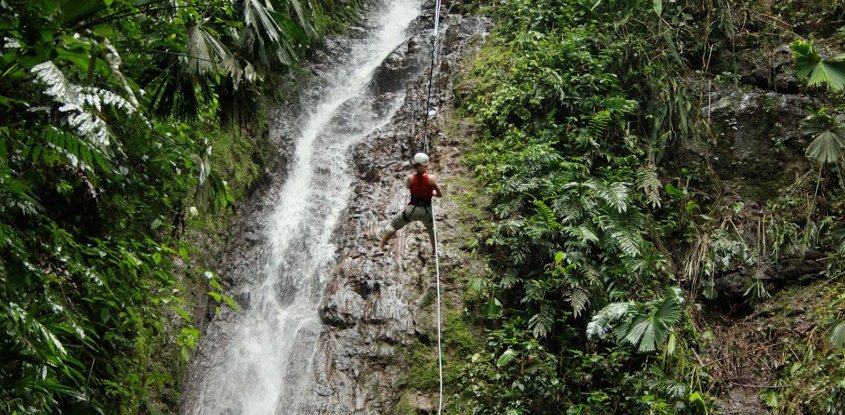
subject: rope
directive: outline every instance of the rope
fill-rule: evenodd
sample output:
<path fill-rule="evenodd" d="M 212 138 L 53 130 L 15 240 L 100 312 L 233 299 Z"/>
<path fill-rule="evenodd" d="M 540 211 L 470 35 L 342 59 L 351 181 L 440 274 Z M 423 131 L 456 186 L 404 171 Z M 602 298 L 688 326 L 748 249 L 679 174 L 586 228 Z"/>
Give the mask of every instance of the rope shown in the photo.
<path fill-rule="evenodd" d="M 438 415 L 442 415 L 443 405 L 443 392 L 444 388 L 443 375 L 443 364 L 441 320 L 441 298 L 440 279 L 439 256 L 437 237 L 437 228 L 434 211 L 434 206 L 432 203 L 431 211 L 433 231 L 436 278 L 437 305 L 436 309 L 437 331 L 438 365 L 439 387 L 439 392 Z M 435 8 L 434 29 L 432 44 L 432 54 L 429 73 L 425 111 L 423 122 L 423 138 L 421 142 L 421 151 L 428 154 L 431 146 L 431 140 L 428 134 L 428 120 L 431 109 L 431 98 L 434 68 L 437 56 L 441 0 L 436 0 Z"/>
<path fill-rule="evenodd" d="M 439 387 L 438 415 L 442 415 L 443 405 L 443 392 L 444 388 L 443 375 L 443 369 L 442 334 L 441 327 L 442 323 L 441 310 L 441 298 L 440 279 L 439 256 L 437 237 L 437 226 L 434 211 L 433 203 L 431 211 L 434 242 L 434 254 L 435 258 L 437 305 L 436 309 L 437 329 L 438 365 Z M 432 42 L 432 57 L 430 66 L 428 88 L 426 102 L 426 111 L 424 115 L 423 132 L 423 152 L 428 153 L 431 140 L 428 134 L 427 128 L 429 115 L 431 110 L 431 93 L 432 89 L 434 68 L 438 50 L 438 41 L 441 0 L 436 0 L 435 9 L 433 41 Z"/>
<path fill-rule="evenodd" d="M 433 233 L 434 239 L 434 249 L 436 273 L 437 310 L 436 308 L 437 330 L 438 363 L 439 385 L 439 394 L 438 415 L 442 414 L 443 402 L 443 376 L 442 353 L 441 315 L 441 299 L 440 280 L 439 257 L 439 251 L 437 248 L 437 229 L 434 211 L 434 204 L 432 204 L 431 212 L 432 216 Z"/>
<path fill-rule="evenodd" d="M 438 50 L 438 41 L 441 0 L 436 0 L 434 23 L 434 34 L 432 42 L 432 56 L 430 65 L 429 78 L 428 82 L 426 104 L 423 122 L 423 129 L 422 152 L 429 153 L 430 144 L 431 140 L 428 134 L 427 128 L 429 115 L 431 110 L 431 95 L 432 89 L 434 68 Z"/>

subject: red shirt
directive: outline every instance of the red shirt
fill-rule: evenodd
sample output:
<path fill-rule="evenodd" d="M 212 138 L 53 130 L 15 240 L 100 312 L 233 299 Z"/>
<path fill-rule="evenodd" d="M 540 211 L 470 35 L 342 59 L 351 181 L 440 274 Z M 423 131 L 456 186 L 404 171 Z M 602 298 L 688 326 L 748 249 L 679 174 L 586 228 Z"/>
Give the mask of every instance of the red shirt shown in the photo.
<path fill-rule="evenodd" d="M 430 183 L 429 176 L 426 172 L 422 174 L 417 174 L 413 175 L 411 183 L 409 187 L 411 194 L 411 200 L 410 204 L 417 205 L 417 202 L 423 202 L 419 205 L 423 205 L 427 206 L 430 205 L 433 194 L 433 188 Z"/>

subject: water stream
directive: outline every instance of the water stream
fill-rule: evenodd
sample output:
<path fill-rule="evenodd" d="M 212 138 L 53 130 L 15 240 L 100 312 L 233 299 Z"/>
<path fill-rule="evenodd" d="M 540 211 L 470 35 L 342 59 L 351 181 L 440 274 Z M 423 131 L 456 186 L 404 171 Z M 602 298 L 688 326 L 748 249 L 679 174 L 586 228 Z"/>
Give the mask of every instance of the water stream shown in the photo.
<path fill-rule="evenodd" d="M 318 308 L 336 251 L 331 239 L 334 228 L 350 197 L 349 151 L 353 146 L 387 123 L 398 108 L 403 97 L 397 95 L 375 109 L 368 88 L 373 72 L 394 49 L 407 39 L 407 27 L 420 14 L 421 0 L 385 0 L 371 8 L 366 36 L 350 44 L 348 52 L 321 74 L 325 81 L 304 96 L 317 98 L 303 104 L 298 136 L 295 140 L 295 154 L 288 176 L 271 196 L 275 207 L 264 219 L 264 262 L 248 288 L 250 306 L 239 311 L 234 322 L 209 329 L 227 330 L 225 344 L 219 345 L 212 362 L 205 362 L 207 369 L 202 371 L 199 383 L 186 391 L 185 414 L 268 415 L 314 413 L 316 381 L 313 368 L 318 339 L 324 329 L 318 314 Z"/>

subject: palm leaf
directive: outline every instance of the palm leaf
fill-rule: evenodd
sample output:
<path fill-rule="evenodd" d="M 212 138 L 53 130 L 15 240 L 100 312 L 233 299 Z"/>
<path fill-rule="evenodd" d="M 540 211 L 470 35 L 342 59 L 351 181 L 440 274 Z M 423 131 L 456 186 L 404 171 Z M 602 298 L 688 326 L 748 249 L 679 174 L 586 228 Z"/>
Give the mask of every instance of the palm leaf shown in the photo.
<path fill-rule="evenodd" d="M 806 149 L 806 153 L 808 157 L 822 164 L 835 163 L 842 158 L 845 145 L 845 125 L 840 124 L 832 128 L 819 133 Z"/>
<path fill-rule="evenodd" d="M 631 323 L 624 339 L 630 343 L 638 346 L 638 350 L 642 352 L 650 352 L 655 351 L 658 345 L 664 343 L 668 338 L 672 328 L 680 319 L 682 315 L 682 311 L 677 297 L 673 295 L 663 300 L 657 310 L 652 314 L 638 314 Z"/>
<path fill-rule="evenodd" d="M 281 29 L 276 21 L 271 14 L 271 10 L 265 7 L 260 0 L 243 0 L 242 4 L 243 12 L 243 21 L 246 26 L 252 28 L 258 36 L 271 42 L 278 42 L 281 36 Z"/>
<path fill-rule="evenodd" d="M 187 60 L 185 68 L 190 74 L 207 74 L 215 71 L 220 64 L 227 58 L 228 54 L 222 43 L 213 35 L 204 28 L 197 25 L 192 25 L 187 28 L 187 37 L 188 42 L 185 55 Z"/>
<path fill-rule="evenodd" d="M 677 297 L 670 297 L 665 299 L 655 313 L 654 316 L 657 322 L 666 327 L 670 327 L 676 324 L 681 319 L 682 311 Z"/>
<path fill-rule="evenodd" d="M 815 86 L 824 84 L 834 91 L 839 91 L 845 88 L 845 54 L 841 54 L 826 58 L 822 58 L 816 51 L 812 43 L 804 41 L 796 41 L 791 46 L 795 60 L 795 65 L 796 73 L 799 78 L 808 80 L 808 86 Z"/>
<path fill-rule="evenodd" d="M 624 340 L 632 344 L 637 345 L 639 344 L 639 349 L 644 352 L 649 352 L 655 350 L 655 333 L 653 317 L 641 314 L 635 317 L 628 329 L 626 334 Z"/>
<path fill-rule="evenodd" d="M 302 3 L 298 0 L 289 0 L 290 5 L 292 6 L 296 14 L 296 16 L 300 26 L 304 29 L 309 36 L 315 36 L 317 35 L 316 31 L 311 23 L 308 15 L 304 11 Z"/>

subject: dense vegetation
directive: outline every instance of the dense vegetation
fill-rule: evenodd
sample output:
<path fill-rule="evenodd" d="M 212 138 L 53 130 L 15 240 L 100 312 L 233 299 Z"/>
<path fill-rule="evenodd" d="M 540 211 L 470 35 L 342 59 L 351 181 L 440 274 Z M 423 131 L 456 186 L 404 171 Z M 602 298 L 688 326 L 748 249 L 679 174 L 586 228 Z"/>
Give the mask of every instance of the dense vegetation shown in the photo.
<path fill-rule="evenodd" d="M 461 110 L 481 126 L 477 145 L 469 159 L 491 198 L 492 223 L 478 225 L 479 238 L 470 245 L 496 268 L 495 274 L 478 276 L 467 283 L 469 298 L 484 317 L 485 344 L 465 361 L 456 411 L 478 414 L 660 414 L 713 413 L 720 386 L 703 360 L 713 335 L 701 309 L 721 310 L 715 276 L 746 269 L 752 274 L 740 303 L 726 306 L 751 310 L 767 301 L 774 286 L 763 277 L 770 270 L 779 270 L 784 260 L 819 251 L 825 254 L 824 310 L 813 308 L 822 333 L 832 328 L 830 318 L 843 311 L 840 301 L 829 299 L 842 294 L 840 228 L 842 144 L 839 114 L 843 69 L 841 56 L 822 57 L 804 36 L 827 31 L 821 17 L 842 19 L 841 2 L 783 2 L 770 11 L 766 2 L 686 1 L 598 1 L 506 0 L 480 9 L 494 17 L 497 27 L 460 89 Z M 686 143 L 719 146 L 702 111 L 707 82 L 743 87 L 741 41 L 748 54 L 794 41 L 796 72 L 808 93 L 822 98 L 828 108 L 807 119 L 802 128 L 815 140 L 809 145 L 800 180 L 753 202 L 762 208 L 752 213 L 731 192 L 706 165 L 685 165 L 675 153 Z M 794 362 L 777 385 L 755 385 L 768 406 L 780 413 L 841 413 L 841 397 L 831 386 L 843 380 L 841 355 L 829 354 L 829 336 L 798 338 L 774 368 Z M 795 32 L 783 32 L 783 20 L 819 22 Z M 839 325 L 833 332 L 836 342 L 845 332 Z M 814 201 L 823 198 L 826 209 L 820 209 Z"/>
<path fill-rule="evenodd" d="M 0 1 L 0 43 L 3 52 L 0 73 L 0 105 L 3 115 L 0 144 L 0 413 L 173 413 L 178 397 L 179 368 L 200 334 L 192 323 L 190 290 L 208 291 L 218 306 L 227 302 L 213 273 L 197 266 L 191 245 L 182 239 L 186 226 L 226 207 L 258 174 L 261 153 L 254 144 L 267 132 L 260 126 L 266 98 L 297 59 L 332 24 L 354 16 L 356 1 L 310 0 L 133 1 L 125 0 L 83 1 Z"/>

